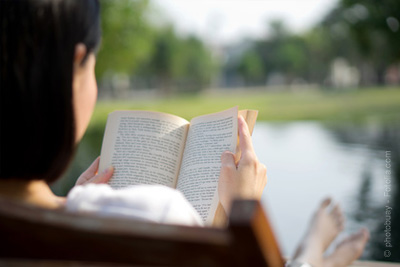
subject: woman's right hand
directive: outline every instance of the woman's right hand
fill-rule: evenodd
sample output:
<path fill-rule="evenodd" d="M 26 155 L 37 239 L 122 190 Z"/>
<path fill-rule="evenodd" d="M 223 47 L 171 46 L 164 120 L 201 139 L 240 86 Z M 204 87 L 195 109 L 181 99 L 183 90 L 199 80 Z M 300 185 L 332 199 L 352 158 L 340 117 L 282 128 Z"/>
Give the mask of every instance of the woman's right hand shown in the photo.
<path fill-rule="evenodd" d="M 238 119 L 239 141 L 239 145 L 241 152 L 240 160 L 237 162 L 234 154 L 228 151 L 224 152 L 221 157 L 221 170 L 219 180 L 218 190 L 220 202 L 224 208 L 225 211 L 228 215 L 233 199 L 255 199 L 260 200 L 267 181 L 266 170 L 266 166 L 258 161 L 258 159 L 254 151 L 251 136 L 247 124 L 241 115 Z"/>

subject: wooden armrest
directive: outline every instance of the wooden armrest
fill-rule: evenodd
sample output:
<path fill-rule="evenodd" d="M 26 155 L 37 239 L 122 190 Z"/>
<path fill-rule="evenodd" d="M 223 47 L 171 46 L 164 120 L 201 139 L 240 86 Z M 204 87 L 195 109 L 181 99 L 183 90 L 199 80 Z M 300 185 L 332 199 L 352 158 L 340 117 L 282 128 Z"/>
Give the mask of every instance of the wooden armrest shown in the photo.
<path fill-rule="evenodd" d="M 259 201 L 253 200 L 238 200 L 233 203 L 229 221 L 229 228 L 233 237 L 233 250 L 241 266 L 284 266 L 284 262 L 276 239 L 269 221 Z"/>
<path fill-rule="evenodd" d="M 225 228 L 194 227 L 158 224 L 126 219 L 105 218 L 97 216 L 74 214 L 63 211 L 48 210 L 22 204 L 0 198 L 0 262 L 57 262 L 61 265 L 73 262 L 90 263 L 118 264 L 148 266 L 160 265 L 171 266 L 281 266 L 282 261 L 279 250 L 268 222 L 259 202 L 255 201 L 236 201 L 233 206 L 229 227 Z"/>

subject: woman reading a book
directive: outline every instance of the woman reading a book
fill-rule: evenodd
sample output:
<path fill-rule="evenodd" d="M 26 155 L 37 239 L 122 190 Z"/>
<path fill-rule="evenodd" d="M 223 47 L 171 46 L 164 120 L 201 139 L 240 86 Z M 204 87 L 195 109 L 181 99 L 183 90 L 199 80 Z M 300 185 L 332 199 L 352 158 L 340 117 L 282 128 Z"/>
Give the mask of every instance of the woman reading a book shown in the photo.
<path fill-rule="evenodd" d="M 65 171 L 73 155 L 77 145 L 86 130 L 96 102 L 97 88 L 94 72 L 96 58 L 95 53 L 99 45 L 101 36 L 99 12 L 99 4 L 97 0 L 52 0 L 35 1 L 3 1 L 1 11 L 1 130 L 0 197 L 12 199 L 21 203 L 51 209 L 66 209 L 72 210 L 77 206 L 86 206 L 86 212 L 128 217 L 157 222 L 196 225 L 202 224 L 198 214 L 178 191 L 163 186 L 137 186 L 126 190 L 114 191 L 105 184 L 114 173 L 111 166 L 104 172 L 97 174 L 99 158 L 79 178 L 76 186 L 66 198 L 54 195 L 48 185 L 58 179 Z M 368 238 L 367 230 L 362 230 L 343 241 L 331 255 L 324 256 L 324 251 L 343 228 L 343 216 L 338 206 L 331 207 L 331 200 L 326 200 L 320 206 L 313 219 L 308 232 L 296 253 L 292 267 L 299 262 L 307 262 L 315 266 L 346 266 L 360 255 Z M 219 199 L 225 211 L 229 213 L 231 203 L 233 198 L 260 199 L 266 183 L 266 167 L 258 161 L 254 152 L 251 138 L 246 124 L 242 117 L 238 121 L 241 156 L 237 163 L 234 155 L 230 152 L 224 152 L 221 157 L 221 169 L 218 188 Z"/>

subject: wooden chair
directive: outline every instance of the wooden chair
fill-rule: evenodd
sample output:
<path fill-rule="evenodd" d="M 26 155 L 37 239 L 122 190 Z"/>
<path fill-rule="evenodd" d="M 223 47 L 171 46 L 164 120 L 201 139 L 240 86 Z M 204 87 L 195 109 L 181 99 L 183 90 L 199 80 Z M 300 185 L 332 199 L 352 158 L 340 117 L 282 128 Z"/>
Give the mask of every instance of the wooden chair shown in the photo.
<path fill-rule="evenodd" d="M 157 224 L 125 219 L 103 218 L 87 215 L 80 215 L 59 211 L 51 211 L 18 203 L 0 198 L 0 266 L 133 266 L 266 266 L 279 267 L 284 265 L 280 251 L 266 215 L 258 201 L 238 201 L 234 202 L 229 222 L 229 226 L 225 228 L 207 228 Z"/>

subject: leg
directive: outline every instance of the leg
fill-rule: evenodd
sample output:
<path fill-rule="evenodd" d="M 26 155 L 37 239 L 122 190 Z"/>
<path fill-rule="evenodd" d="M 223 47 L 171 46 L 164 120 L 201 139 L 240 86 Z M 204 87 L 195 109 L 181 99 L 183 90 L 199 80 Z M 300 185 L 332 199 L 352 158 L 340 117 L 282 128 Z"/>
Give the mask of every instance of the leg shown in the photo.
<path fill-rule="evenodd" d="M 368 238 L 368 233 L 365 229 L 356 234 L 349 237 L 339 244 L 333 253 L 327 257 L 324 257 L 324 253 L 332 242 L 343 229 L 344 218 L 340 208 L 338 205 L 331 207 L 331 199 L 325 199 L 315 213 L 313 217 L 308 230 L 293 258 L 293 260 L 301 262 L 306 262 L 315 267 L 324 266 L 334 267 L 346 266 L 356 259 L 360 256 Z"/>
<path fill-rule="evenodd" d="M 364 228 L 356 233 L 348 237 L 339 244 L 336 248 L 334 252 L 325 258 L 325 265 L 323 266 L 330 267 L 336 267 L 347 266 L 360 257 L 367 241 L 369 237 L 368 231 Z"/>

